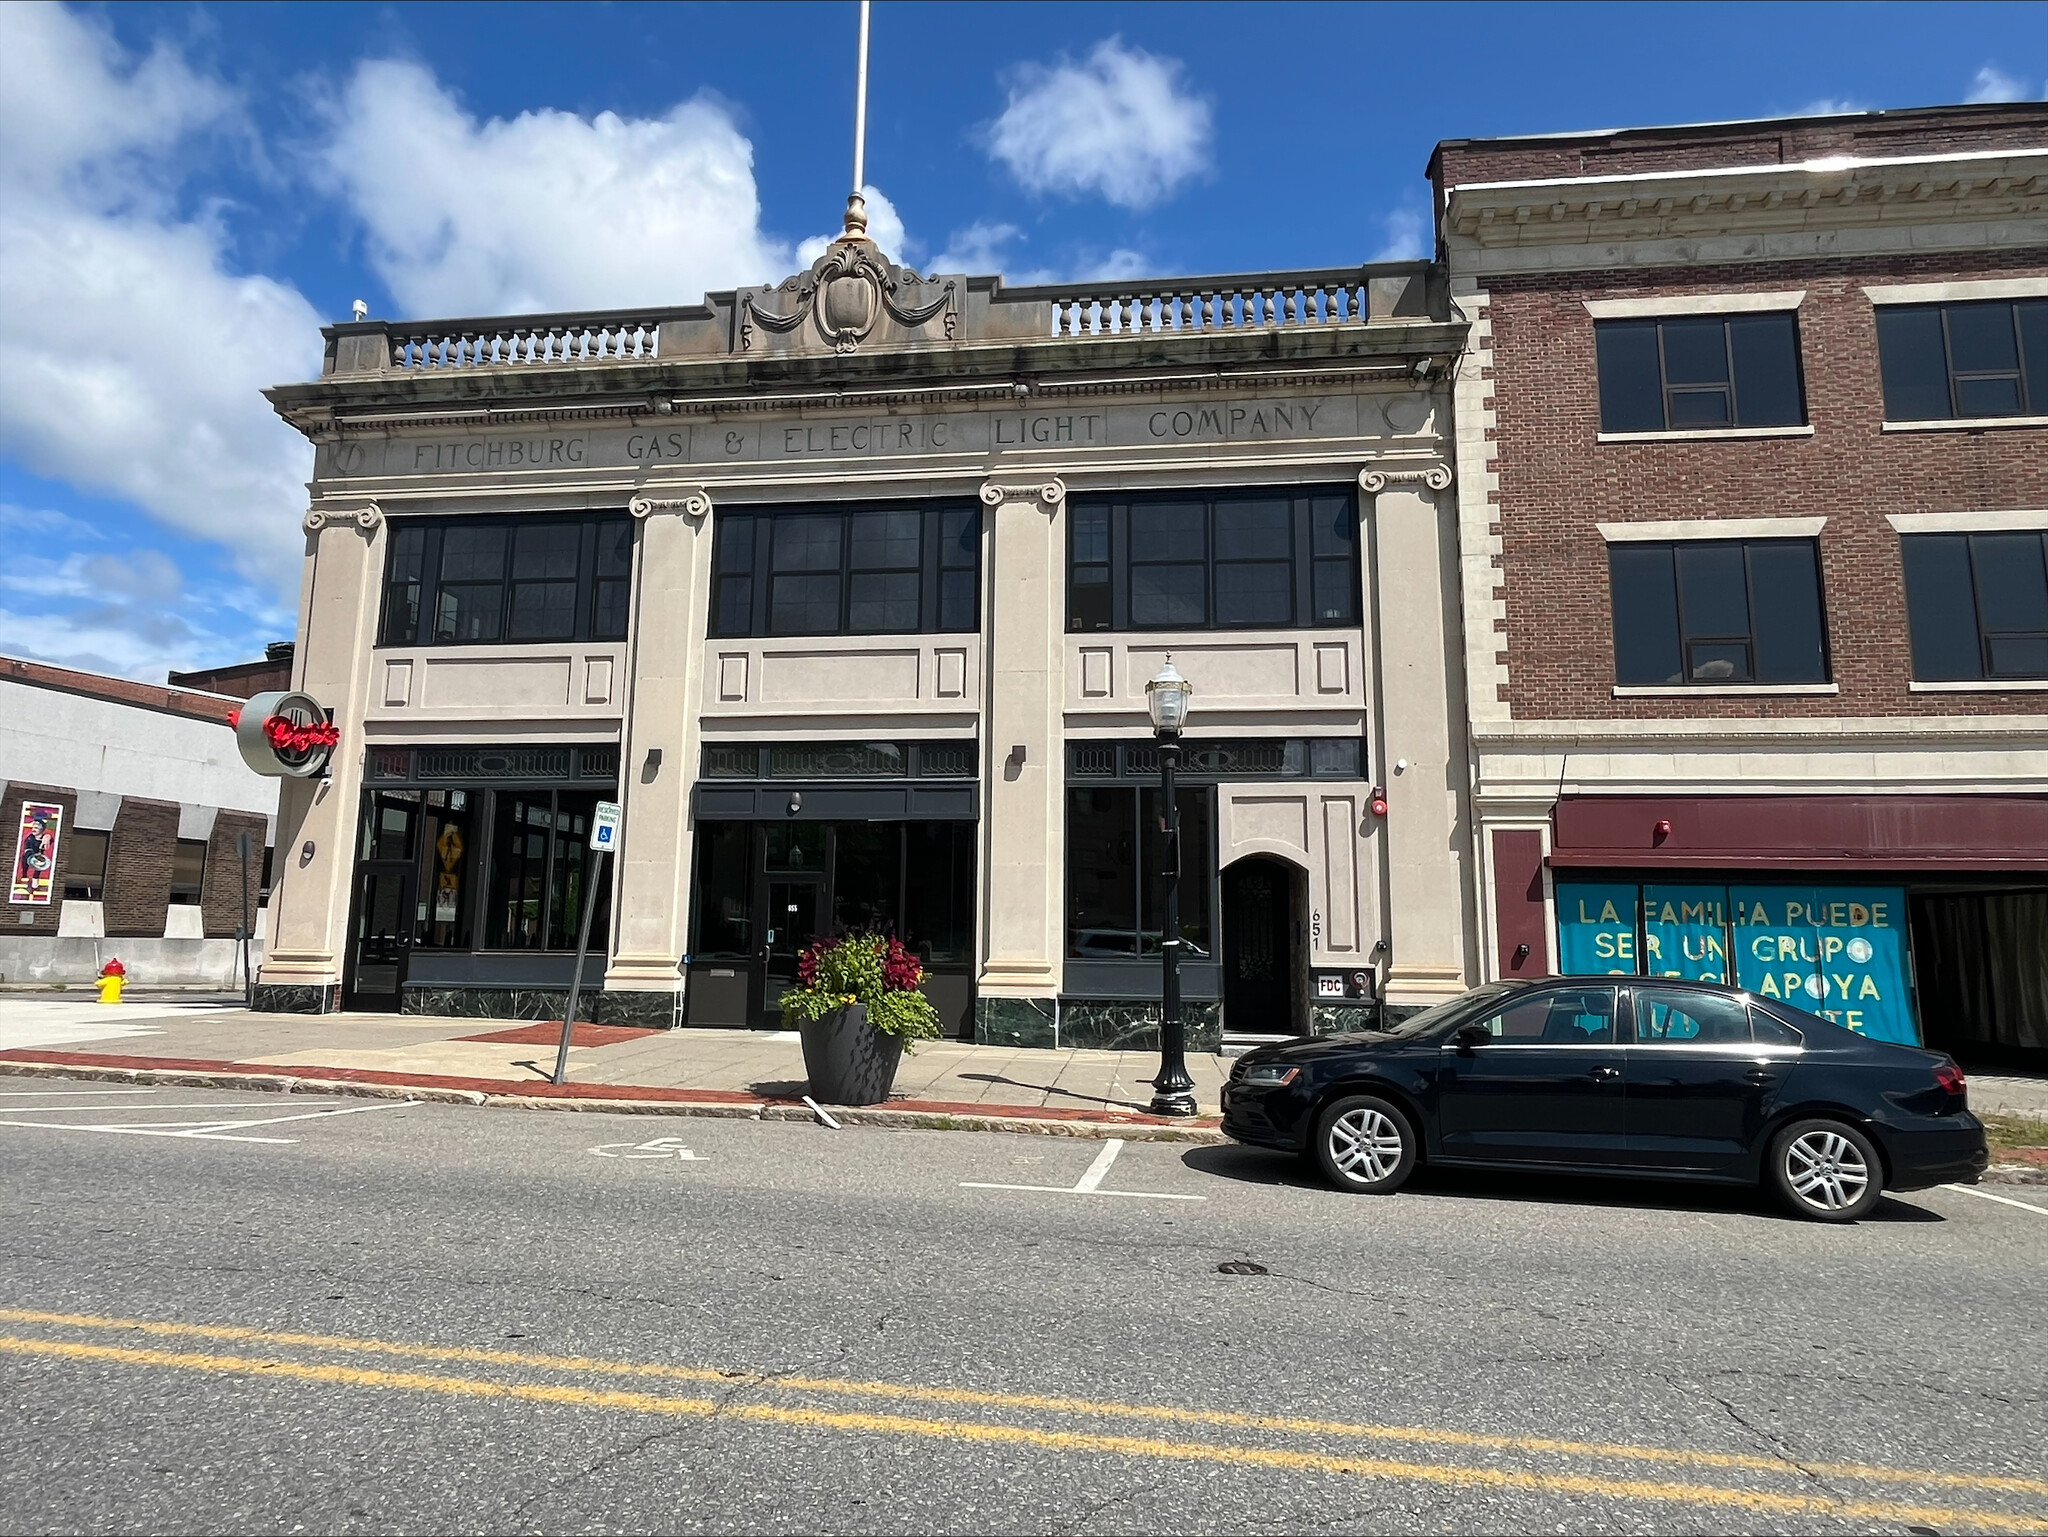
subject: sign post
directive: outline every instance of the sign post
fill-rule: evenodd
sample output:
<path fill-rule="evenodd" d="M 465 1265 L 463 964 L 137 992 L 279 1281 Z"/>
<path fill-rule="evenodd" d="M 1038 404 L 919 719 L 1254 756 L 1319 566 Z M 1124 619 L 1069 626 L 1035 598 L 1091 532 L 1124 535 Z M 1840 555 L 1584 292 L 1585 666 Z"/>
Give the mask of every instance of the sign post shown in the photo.
<path fill-rule="evenodd" d="M 565 1083 L 568 1058 L 579 1001 L 581 979 L 587 954 L 589 932 L 604 856 L 616 851 L 621 822 L 621 809 L 618 803 L 600 801 L 596 807 L 589 843 L 591 858 L 583 898 L 576 957 L 552 1082 L 557 1085 Z"/>
<path fill-rule="evenodd" d="M 236 934 L 240 944 L 245 996 L 245 1009 L 254 1012 L 254 984 L 249 962 L 249 944 L 251 932 L 248 893 L 249 862 L 252 844 L 250 833 L 245 829 L 238 832 L 236 842 L 240 865 L 240 923 Z"/>

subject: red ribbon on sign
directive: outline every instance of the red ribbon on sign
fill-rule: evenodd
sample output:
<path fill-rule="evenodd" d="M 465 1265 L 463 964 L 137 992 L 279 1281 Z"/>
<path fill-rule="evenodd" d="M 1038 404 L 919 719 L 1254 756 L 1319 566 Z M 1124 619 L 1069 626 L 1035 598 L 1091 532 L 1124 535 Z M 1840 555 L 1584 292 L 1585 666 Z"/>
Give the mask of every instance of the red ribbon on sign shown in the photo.
<path fill-rule="evenodd" d="M 308 752 L 324 748 L 330 749 L 339 744 L 339 730 L 332 722 L 320 721 L 302 725 L 281 716 L 273 715 L 264 720 L 262 730 L 273 749 L 279 752 Z"/>

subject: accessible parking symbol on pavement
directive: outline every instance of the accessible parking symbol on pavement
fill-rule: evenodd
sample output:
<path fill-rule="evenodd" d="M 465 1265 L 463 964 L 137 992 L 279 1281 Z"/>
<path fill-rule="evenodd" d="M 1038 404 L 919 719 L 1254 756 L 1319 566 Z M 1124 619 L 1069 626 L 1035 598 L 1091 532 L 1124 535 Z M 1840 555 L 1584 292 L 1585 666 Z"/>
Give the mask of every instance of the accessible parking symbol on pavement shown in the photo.
<path fill-rule="evenodd" d="M 635 1160 L 666 1160 L 686 1162 L 709 1161 L 708 1155 L 698 1155 L 678 1137 L 664 1137 L 637 1144 L 619 1143 L 601 1145 L 587 1150 L 594 1156 Z"/>
<path fill-rule="evenodd" d="M 164 1113 L 200 1110 L 248 1110 L 256 1107 L 247 1100 L 186 1102 L 163 1098 L 157 1089 L 63 1089 L 47 1091 L 10 1091 L 0 1094 L 0 1127 L 293 1146 L 299 1138 L 247 1135 L 250 1129 L 408 1107 L 417 1102 L 406 1100 L 332 1106 L 283 1115 L 163 1119 Z"/>
<path fill-rule="evenodd" d="M 1109 1139 L 1075 1185 L 1068 1187 L 963 1181 L 962 1188 L 1179 1201 L 1202 1201 L 1208 1198 L 1202 1195 L 1115 1190 L 1102 1189 L 1103 1182 L 1125 1144 L 1122 1139 Z"/>

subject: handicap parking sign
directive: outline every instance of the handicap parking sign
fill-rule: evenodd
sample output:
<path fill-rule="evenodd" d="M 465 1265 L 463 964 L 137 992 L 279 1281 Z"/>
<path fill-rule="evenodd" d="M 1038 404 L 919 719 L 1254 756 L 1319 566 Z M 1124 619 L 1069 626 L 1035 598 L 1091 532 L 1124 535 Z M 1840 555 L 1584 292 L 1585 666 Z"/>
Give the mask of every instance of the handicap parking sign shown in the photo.
<path fill-rule="evenodd" d="M 598 851 L 614 851 L 617 846 L 621 820 L 621 808 L 619 803 L 600 801 L 596 807 L 589 847 Z"/>

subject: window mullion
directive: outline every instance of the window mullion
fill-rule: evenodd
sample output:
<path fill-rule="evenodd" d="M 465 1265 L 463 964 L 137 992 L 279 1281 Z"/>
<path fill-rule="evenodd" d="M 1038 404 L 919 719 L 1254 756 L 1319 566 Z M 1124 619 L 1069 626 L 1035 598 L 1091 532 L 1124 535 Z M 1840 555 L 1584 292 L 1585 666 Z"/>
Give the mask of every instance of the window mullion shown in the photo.
<path fill-rule="evenodd" d="M 1943 305 L 1938 311 L 1942 332 L 1944 367 L 1950 405 L 1950 415 L 1952 419 L 1961 417 L 1963 413 L 1959 396 L 1957 370 L 1954 364 L 1949 324 L 1949 308 Z"/>
<path fill-rule="evenodd" d="M 1731 428 L 1742 426 L 1737 385 L 1737 378 L 1732 346 L 1732 326 L 1725 318 L 1721 325 L 1724 350 L 1724 364 L 1727 381 L 1728 423 Z"/>
<path fill-rule="evenodd" d="M 1976 630 L 1980 677 L 1987 680 L 1996 676 L 1993 671 L 1989 635 L 1984 625 L 1977 557 L 1979 542 L 1975 536 L 1964 535 L 1971 577 L 1972 620 Z"/>
<path fill-rule="evenodd" d="M 1656 327 L 1660 389 L 1664 417 L 1663 430 L 1672 430 L 1673 413 L 1672 406 L 1672 391 L 1669 381 L 1665 350 L 1665 327 L 1660 321 Z"/>

